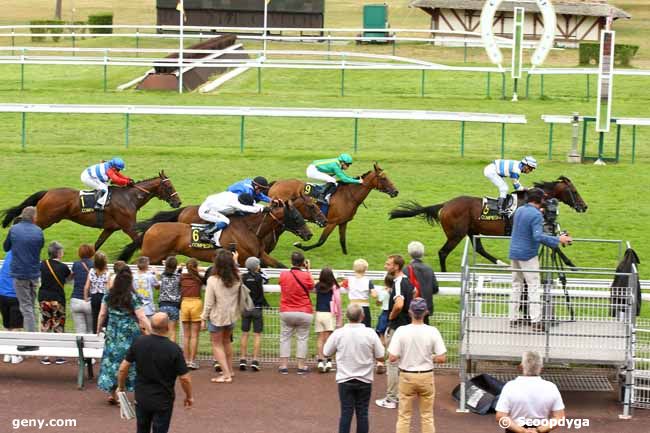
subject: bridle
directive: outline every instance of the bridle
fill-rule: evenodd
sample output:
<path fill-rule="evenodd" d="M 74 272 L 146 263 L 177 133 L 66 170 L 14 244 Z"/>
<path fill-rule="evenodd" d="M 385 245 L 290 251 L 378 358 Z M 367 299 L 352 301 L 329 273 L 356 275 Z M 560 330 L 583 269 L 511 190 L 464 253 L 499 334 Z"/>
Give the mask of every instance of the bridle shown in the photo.
<path fill-rule="evenodd" d="M 151 191 L 139 186 L 140 185 L 134 184 L 133 183 L 133 187 L 150 196 L 151 192 Z M 166 177 L 167 178 L 162 179 L 160 184 L 161 186 L 165 184 L 166 182 L 170 182 L 170 179 Z M 168 200 L 169 200 L 173 197 L 178 195 L 178 191 L 176 191 L 169 195 Z"/>

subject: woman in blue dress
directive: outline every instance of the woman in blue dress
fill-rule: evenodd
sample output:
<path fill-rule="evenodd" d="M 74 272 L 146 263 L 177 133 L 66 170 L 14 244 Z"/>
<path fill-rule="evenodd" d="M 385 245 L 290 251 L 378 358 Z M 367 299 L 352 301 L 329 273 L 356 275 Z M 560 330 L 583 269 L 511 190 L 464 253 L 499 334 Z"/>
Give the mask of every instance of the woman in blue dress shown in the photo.
<path fill-rule="evenodd" d="M 142 303 L 133 290 L 133 278 L 130 268 L 126 267 L 119 271 L 109 292 L 103 299 L 97 325 L 97 330 L 99 334 L 108 316 L 108 323 L 105 333 L 105 345 L 97 384 L 100 389 L 110 394 L 108 401 L 111 405 L 116 403 L 117 373 L 120 365 L 132 343 L 143 332 L 147 335 L 150 331 L 150 324 L 145 314 Z M 130 392 L 134 390 L 136 371 L 132 363 L 125 388 Z"/>

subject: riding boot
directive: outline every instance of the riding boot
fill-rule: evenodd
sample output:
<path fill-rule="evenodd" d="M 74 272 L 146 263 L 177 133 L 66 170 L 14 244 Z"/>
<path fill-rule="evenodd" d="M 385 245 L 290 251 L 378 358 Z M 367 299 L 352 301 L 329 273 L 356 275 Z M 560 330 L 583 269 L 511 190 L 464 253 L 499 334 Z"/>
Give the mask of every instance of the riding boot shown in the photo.
<path fill-rule="evenodd" d="M 329 182 L 324 185 L 324 186 L 320 197 L 318 201 L 324 203 L 329 203 L 330 198 L 336 189 L 337 185 L 335 184 L 337 183 Z"/>
<path fill-rule="evenodd" d="M 507 215 L 506 202 L 506 198 L 502 197 L 499 197 L 497 202 L 497 206 L 499 214 L 503 216 Z"/>
<path fill-rule="evenodd" d="M 103 210 L 105 206 L 106 196 L 107 192 L 106 191 L 98 190 L 97 200 L 96 201 L 95 206 L 95 210 Z"/>

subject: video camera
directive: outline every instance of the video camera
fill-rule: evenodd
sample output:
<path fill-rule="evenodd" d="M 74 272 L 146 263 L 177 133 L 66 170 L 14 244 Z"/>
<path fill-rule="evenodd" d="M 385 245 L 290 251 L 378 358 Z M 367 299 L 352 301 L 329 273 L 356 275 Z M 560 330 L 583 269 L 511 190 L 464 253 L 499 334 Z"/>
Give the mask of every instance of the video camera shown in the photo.
<path fill-rule="evenodd" d="M 557 222 L 557 218 L 559 211 L 559 203 L 557 199 L 553 198 L 546 200 L 542 203 L 542 207 L 544 210 L 543 215 L 544 223 L 543 228 L 545 233 L 553 235 L 557 235 L 559 231 L 559 226 Z"/>

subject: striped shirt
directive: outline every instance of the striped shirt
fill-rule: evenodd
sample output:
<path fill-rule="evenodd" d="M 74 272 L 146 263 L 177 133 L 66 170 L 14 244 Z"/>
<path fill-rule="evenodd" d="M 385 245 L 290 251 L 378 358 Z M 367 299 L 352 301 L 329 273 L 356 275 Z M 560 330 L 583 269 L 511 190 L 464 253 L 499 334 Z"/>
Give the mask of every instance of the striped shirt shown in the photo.
<path fill-rule="evenodd" d="M 96 179 L 102 182 L 106 183 L 110 180 L 107 172 L 109 168 L 109 163 L 105 162 L 107 163 L 102 163 L 96 164 L 87 168 L 87 172 L 91 177 Z"/>
<path fill-rule="evenodd" d="M 497 159 L 493 161 L 494 166 L 495 164 L 497 174 L 502 177 L 508 177 L 513 179 L 513 185 L 516 190 L 522 188 L 518 180 L 519 180 L 521 172 L 520 161 L 514 160 Z"/>

